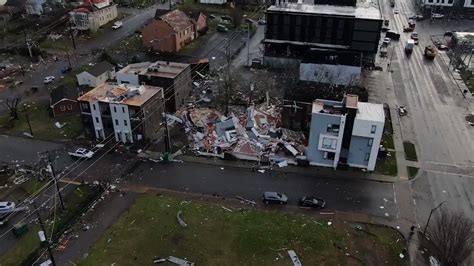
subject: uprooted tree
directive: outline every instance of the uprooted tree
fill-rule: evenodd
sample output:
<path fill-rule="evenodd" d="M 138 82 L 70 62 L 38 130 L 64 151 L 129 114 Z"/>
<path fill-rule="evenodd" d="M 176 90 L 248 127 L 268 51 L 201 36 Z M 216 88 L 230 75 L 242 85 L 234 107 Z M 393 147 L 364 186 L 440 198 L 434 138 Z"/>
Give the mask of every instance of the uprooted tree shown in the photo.
<path fill-rule="evenodd" d="M 468 262 L 473 262 L 474 244 L 474 223 L 471 219 L 467 217 L 461 212 L 451 212 L 442 208 L 440 212 L 435 218 L 428 228 L 427 233 L 427 237 L 432 255 L 436 257 L 441 263 L 441 265 L 473 265 Z"/>

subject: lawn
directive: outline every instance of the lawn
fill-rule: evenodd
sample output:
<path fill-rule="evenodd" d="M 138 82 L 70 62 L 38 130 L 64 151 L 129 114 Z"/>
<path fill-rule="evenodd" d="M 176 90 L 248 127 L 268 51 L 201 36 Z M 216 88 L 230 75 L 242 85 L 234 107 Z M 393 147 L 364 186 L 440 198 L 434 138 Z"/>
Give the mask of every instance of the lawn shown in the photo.
<path fill-rule="evenodd" d="M 474 94 L 474 79 L 469 79 L 468 84 L 467 82 L 467 86 L 471 93 Z"/>
<path fill-rule="evenodd" d="M 33 136 L 43 139 L 53 140 L 72 139 L 77 138 L 81 133 L 82 128 L 80 118 L 78 115 L 67 115 L 54 118 L 50 116 L 50 112 L 47 106 L 40 105 L 32 102 L 27 109 L 27 113 L 31 126 Z M 4 127 L 8 133 L 12 133 L 23 134 L 23 132 L 30 132 L 26 117 L 26 114 L 23 107 L 21 107 L 18 113 L 18 120 L 13 120 L 13 128 L 9 128 L 8 115 L 0 118 L 0 127 Z M 66 126 L 60 129 L 54 125 L 55 122 L 66 123 Z"/>
<path fill-rule="evenodd" d="M 407 142 L 403 142 L 404 149 L 405 153 L 405 158 L 408 160 L 413 161 L 417 161 L 417 155 L 415 146 L 413 143 L 406 141 Z"/>
<path fill-rule="evenodd" d="M 381 145 L 388 149 L 395 149 L 394 144 L 393 136 L 392 134 L 388 132 L 384 132 L 382 136 Z"/>
<path fill-rule="evenodd" d="M 390 261 L 392 265 L 408 265 L 397 257 L 405 246 L 402 237 L 394 230 L 384 227 L 362 225 L 366 230 L 358 230 L 348 223 L 326 221 L 303 215 L 285 214 L 281 212 L 240 209 L 233 208 L 232 212 L 225 210 L 219 204 L 196 201 L 188 201 L 178 198 L 144 195 L 137 198 L 135 204 L 110 227 L 92 247 L 87 258 L 79 261 L 79 265 L 110 265 L 116 263 L 123 265 L 149 265 L 154 257 L 176 256 L 194 262 L 198 265 L 291 265 L 286 250 L 292 249 L 296 251 L 303 265 L 342 265 L 364 263 L 381 266 L 386 261 Z M 176 215 L 181 209 L 183 219 L 187 224 L 186 228 L 177 224 Z"/>
<path fill-rule="evenodd" d="M 397 167 L 397 163 L 395 153 L 396 152 L 390 151 L 387 152 L 387 157 L 385 158 L 378 159 L 377 162 L 375 172 L 376 173 L 384 175 L 396 176 L 398 172 Z"/>
<path fill-rule="evenodd" d="M 415 167 L 407 166 L 407 170 L 409 175 L 409 179 L 413 179 L 417 174 L 419 170 L 419 168 Z"/>

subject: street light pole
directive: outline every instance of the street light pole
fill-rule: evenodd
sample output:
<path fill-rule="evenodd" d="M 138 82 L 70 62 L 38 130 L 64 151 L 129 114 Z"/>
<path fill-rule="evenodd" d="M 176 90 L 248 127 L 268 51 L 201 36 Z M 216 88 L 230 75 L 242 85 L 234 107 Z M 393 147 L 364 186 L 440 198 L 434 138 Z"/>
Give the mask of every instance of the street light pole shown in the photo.
<path fill-rule="evenodd" d="M 433 208 L 430 212 L 430 214 L 427 221 L 423 231 L 423 235 L 426 235 L 426 231 L 431 218 L 434 211 L 435 211 L 439 208 L 445 203 L 447 202 L 445 201 L 441 202 L 437 207 Z"/>

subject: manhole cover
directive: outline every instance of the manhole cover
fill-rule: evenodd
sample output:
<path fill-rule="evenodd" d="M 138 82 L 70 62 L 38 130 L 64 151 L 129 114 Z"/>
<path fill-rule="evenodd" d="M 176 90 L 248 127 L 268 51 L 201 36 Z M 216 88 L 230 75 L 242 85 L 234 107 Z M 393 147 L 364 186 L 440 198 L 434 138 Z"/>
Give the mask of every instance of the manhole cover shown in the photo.
<path fill-rule="evenodd" d="M 471 115 L 467 115 L 465 118 L 466 121 L 471 124 L 474 124 L 474 114 L 469 114 Z"/>

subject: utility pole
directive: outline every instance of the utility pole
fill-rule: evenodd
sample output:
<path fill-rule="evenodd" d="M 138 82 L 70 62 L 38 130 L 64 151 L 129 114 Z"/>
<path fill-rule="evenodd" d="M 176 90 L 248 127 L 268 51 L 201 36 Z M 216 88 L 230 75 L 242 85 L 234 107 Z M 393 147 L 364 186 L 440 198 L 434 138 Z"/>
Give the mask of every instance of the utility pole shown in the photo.
<path fill-rule="evenodd" d="M 251 67 L 250 66 L 250 27 L 251 23 L 249 22 L 246 24 L 248 25 L 247 38 L 247 66 Z"/>
<path fill-rule="evenodd" d="M 29 127 L 29 130 L 32 137 L 33 135 L 33 133 L 29 118 L 27 110 L 29 107 L 29 106 L 25 104 L 24 106 L 24 110 L 27 123 Z"/>
<path fill-rule="evenodd" d="M 66 53 L 68 61 L 69 68 L 72 69 L 72 67 L 69 53 L 68 48 L 66 43 L 65 45 Z"/>
<path fill-rule="evenodd" d="M 171 142 L 168 125 L 167 121 L 166 112 L 164 112 L 162 113 L 163 119 L 163 123 L 165 126 L 165 150 L 167 154 L 171 153 Z"/>
<path fill-rule="evenodd" d="M 423 231 L 423 235 L 425 236 L 426 235 L 426 231 L 432 215 L 434 211 L 435 211 L 439 208 L 445 203 L 447 202 L 445 201 L 442 202 L 436 207 L 431 210 L 427 221 Z"/>
<path fill-rule="evenodd" d="M 56 190 L 56 194 L 57 192 L 60 201 L 61 209 L 64 210 L 65 210 L 65 206 L 62 195 L 60 190 L 59 183 L 56 177 L 55 172 L 52 161 L 51 160 L 49 152 L 48 155 L 48 168 L 51 172 L 51 175 L 55 184 Z"/>
<path fill-rule="evenodd" d="M 52 265 L 54 266 L 56 265 L 55 261 L 51 248 L 49 240 L 48 241 L 47 236 L 44 224 L 35 201 L 33 204 L 39 223 L 41 227 L 42 231 L 38 232 L 39 237 L 41 242 L 46 244 L 46 248 L 47 248 Z"/>
<path fill-rule="evenodd" d="M 229 98 L 230 80 L 231 82 L 230 73 L 231 58 L 230 49 L 230 41 L 229 39 L 226 49 L 226 54 L 227 68 L 227 72 L 225 92 L 225 115 L 228 115 L 229 111 Z"/>
<path fill-rule="evenodd" d="M 69 30 L 73 46 L 74 50 L 76 50 L 76 45 L 72 29 L 71 23 L 69 23 Z"/>

